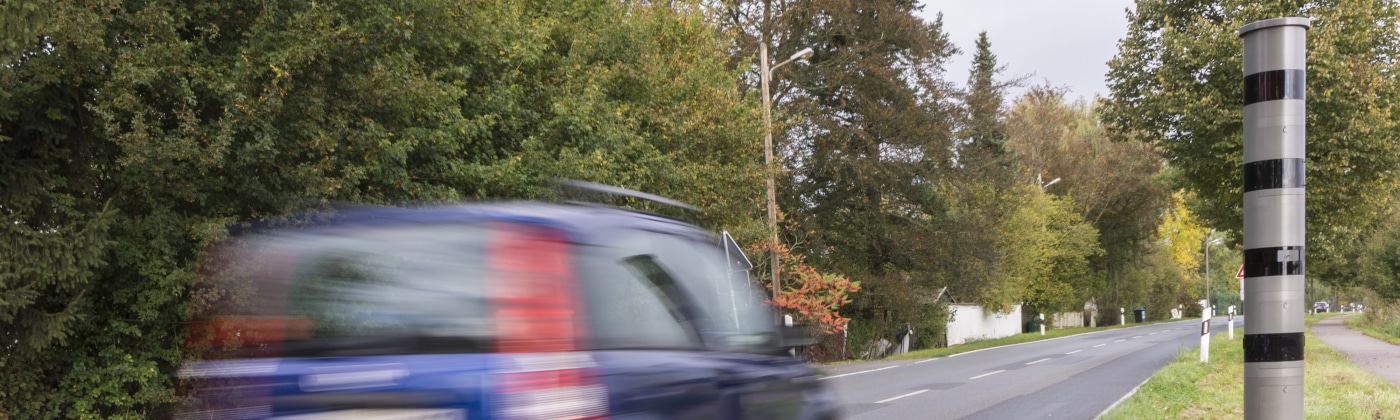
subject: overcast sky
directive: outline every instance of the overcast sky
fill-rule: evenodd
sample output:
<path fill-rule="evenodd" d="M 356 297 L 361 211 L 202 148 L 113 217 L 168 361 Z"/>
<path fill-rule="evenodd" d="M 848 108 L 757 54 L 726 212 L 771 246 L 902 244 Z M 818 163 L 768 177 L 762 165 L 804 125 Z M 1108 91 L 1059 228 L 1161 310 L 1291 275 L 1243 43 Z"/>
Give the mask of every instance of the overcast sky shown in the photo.
<path fill-rule="evenodd" d="M 962 52 L 951 60 L 947 70 L 948 79 L 961 85 L 966 83 L 978 33 L 988 31 L 992 51 L 997 57 L 998 63 L 1007 66 L 1003 78 L 1029 74 L 1028 85 L 1040 85 L 1047 82 L 1070 89 L 1068 98 L 1108 96 L 1103 77 L 1108 69 L 1106 63 L 1116 53 L 1117 41 L 1127 33 L 1126 11 L 1134 3 L 1129 0 L 924 0 L 923 17 L 931 22 L 940 11 L 944 15 L 944 28 L 952 41 Z"/>

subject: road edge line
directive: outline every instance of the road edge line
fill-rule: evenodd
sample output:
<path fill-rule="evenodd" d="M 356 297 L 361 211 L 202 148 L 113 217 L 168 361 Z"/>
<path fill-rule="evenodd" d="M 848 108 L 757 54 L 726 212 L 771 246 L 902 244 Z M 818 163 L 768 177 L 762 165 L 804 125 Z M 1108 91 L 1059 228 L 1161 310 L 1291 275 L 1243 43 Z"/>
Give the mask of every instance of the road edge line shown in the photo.
<path fill-rule="evenodd" d="M 1141 386 L 1145 385 L 1153 377 L 1149 375 L 1149 377 L 1133 388 L 1129 392 L 1106 408 L 1093 418 L 1097 420 L 1101 418 L 1118 405 L 1135 394 L 1139 390 Z"/>

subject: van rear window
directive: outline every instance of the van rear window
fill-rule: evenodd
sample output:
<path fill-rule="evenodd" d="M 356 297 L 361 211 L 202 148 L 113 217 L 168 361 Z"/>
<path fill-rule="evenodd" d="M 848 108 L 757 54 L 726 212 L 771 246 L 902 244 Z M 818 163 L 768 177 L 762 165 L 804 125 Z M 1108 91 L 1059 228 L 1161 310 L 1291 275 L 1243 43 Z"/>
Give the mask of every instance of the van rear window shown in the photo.
<path fill-rule="evenodd" d="M 223 247 L 210 282 L 200 294 L 218 298 L 206 306 L 205 316 L 191 324 L 191 344 L 245 350 L 243 356 L 332 356 L 489 351 L 493 332 L 486 279 L 490 269 L 484 264 L 487 228 L 476 225 L 415 225 L 337 231 L 332 234 L 276 234 Z"/>

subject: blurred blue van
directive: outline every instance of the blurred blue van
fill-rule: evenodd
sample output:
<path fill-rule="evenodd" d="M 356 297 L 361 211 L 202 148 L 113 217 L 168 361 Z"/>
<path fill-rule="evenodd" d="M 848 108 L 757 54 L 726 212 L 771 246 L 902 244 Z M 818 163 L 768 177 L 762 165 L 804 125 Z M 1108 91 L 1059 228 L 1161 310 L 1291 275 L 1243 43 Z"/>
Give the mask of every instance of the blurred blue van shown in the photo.
<path fill-rule="evenodd" d="M 190 296 L 192 321 L 188 323 L 186 348 L 191 360 L 178 371 L 182 397 L 176 419 L 826 419 L 836 417 L 836 400 L 809 365 L 788 355 L 795 333 L 774 323 L 774 316 L 735 258 L 736 247 L 691 224 L 661 215 L 601 205 L 528 202 L 466 204 L 418 209 L 374 208 L 348 211 L 294 228 L 240 235 L 206 251 L 201 262 L 203 280 Z"/>

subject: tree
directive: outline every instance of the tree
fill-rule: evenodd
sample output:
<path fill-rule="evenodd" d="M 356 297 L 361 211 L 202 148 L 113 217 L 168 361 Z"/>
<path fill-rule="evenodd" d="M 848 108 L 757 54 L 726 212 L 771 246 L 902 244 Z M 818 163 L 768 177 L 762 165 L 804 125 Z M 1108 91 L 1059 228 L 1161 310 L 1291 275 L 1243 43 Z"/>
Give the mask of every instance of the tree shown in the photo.
<path fill-rule="evenodd" d="M 1029 305 L 1024 310 L 1029 313 L 1074 310 L 1090 297 L 1089 292 L 1097 289 L 1089 264 L 1090 258 L 1102 252 L 1097 241 L 1098 232 L 1074 211 L 1071 199 L 1046 194 L 1037 186 L 1026 185 L 1024 196 L 1027 200 L 1014 211 L 1000 224 L 998 243 L 1005 256 L 1003 285 L 996 288 L 1001 295 L 1019 289 L 1020 301 Z M 983 302 L 989 308 L 1009 309 L 1003 300 L 1000 305 Z"/>
<path fill-rule="evenodd" d="M 1358 273 L 1355 283 L 1370 289 L 1382 298 L 1394 301 L 1400 300 L 1400 213 L 1395 207 L 1391 207 L 1386 217 L 1362 240 L 1357 257 Z"/>
<path fill-rule="evenodd" d="M 778 50 L 794 50 L 804 45 L 817 51 L 807 66 L 784 68 L 786 80 L 804 89 L 791 91 L 782 106 L 799 117 L 784 130 L 783 149 L 790 178 L 785 179 L 781 205 L 789 217 L 786 223 L 808 233 L 797 246 L 820 270 L 842 272 L 863 286 L 851 305 L 861 318 L 877 322 L 879 331 L 910 321 L 916 329 L 941 328 L 941 323 L 922 314 L 928 302 L 913 297 L 932 296 L 945 281 L 932 271 L 935 235 L 927 218 L 938 170 L 951 163 L 955 117 L 954 92 L 941 73 L 948 57 L 956 51 L 942 30 L 941 20 L 926 22 L 914 15 L 919 7 L 914 1 L 854 1 L 808 0 L 787 3 L 774 15 Z"/>
<path fill-rule="evenodd" d="M 711 2 L 720 13 L 720 27 L 733 36 L 730 64 L 750 70 L 741 82 L 752 92 L 759 79 L 757 66 L 748 66 L 760 42 L 771 42 L 770 57 L 778 59 L 808 46 L 816 51 L 806 65 L 788 65 L 773 72 L 774 133 L 781 169 L 778 173 L 782 241 L 822 272 L 840 273 L 861 283 L 862 292 L 854 296 L 850 310 L 859 317 L 881 323 L 877 330 L 889 325 L 892 311 L 902 314 L 894 318 L 933 320 L 915 308 L 926 303 L 893 303 L 894 298 L 916 296 L 936 282 L 928 271 L 913 265 L 929 265 L 928 259 L 912 258 L 929 249 L 910 228 L 925 223 L 918 205 L 908 204 L 910 195 L 927 195 L 927 185 L 917 187 L 914 174 L 929 167 L 920 163 L 926 151 L 931 161 L 947 160 L 951 153 L 952 88 L 940 79 L 944 62 L 956 51 L 947 40 L 939 22 L 924 22 L 912 13 L 920 6 L 911 1 L 757 0 L 723 0 Z"/>
<path fill-rule="evenodd" d="M 1003 98 L 1008 87 L 1018 85 L 1022 80 L 1000 81 L 995 79 L 997 75 L 1005 70 L 1005 66 L 999 66 L 996 55 L 991 52 L 991 45 L 986 31 L 982 31 L 976 43 L 968 83 L 968 92 L 964 101 L 967 111 L 966 122 L 961 134 L 969 147 L 960 149 L 959 158 L 975 165 L 979 162 L 1001 158 L 1005 153 L 1005 129 L 1003 120 L 1006 111 L 1003 105 Z"/>
<path fill-rule="evenodd" d="M 1061 179 L 1047 190 L 1064 196 L 1083 219 L 1094 226 L 1098 233 L 1097 241 L 1103 252 L 1091 257 L 1092 278 L 1096 279 L 1083 298 L 1108 307 L 1125 305 L 1123 292 L 1129 283 L 1140 282 L 1128 268 L 1141 263 L 1149 253 L 1168 198 L 1159 178 L 1162 167 L 1161 160 L 1152 146 L 1138 141 L 1111 141 L 1099 118 L 1099 106 L 1086 100 L 1066 101 L 1063 89 L 1047 86 L 1032 87 L 1013 105 L 1006 123 L 1007 149 L 1021 171 L 1021 181 Z"/>
<path fill-rule="evenodd" d="M 1204 260 L 1204 246 L 1210 230 L 1201 224 L 1196 215 L 1186 207 L 1187 198 L 1185 193 L 1178 192 L 1172 196 L 1171 206 L 1158 229 L 1157 234 L 1165 251 L 1171 258 L 1182 282 L 1201 278 L 1194 273 L 1201 273 L 1201 266 Z M 1206 297 L 1200 287 L 1169 287 L 1166 289 L 1184 292 L 1173 296 L 1178 304 L 1187 304 Z"/>
<path fill-rule="evenodd" d="M 814 268 L 805 264 L 801 255 L 794 254 L 785 248 L 777 249 L 783 261 L 783 267 L 791 267 L 789 284 L 777 298 L 769 302 L 775 307 L 782 308 L 795 315 L 796 323 L 817 326 L 819 334 L 831 335 L 843 331 L 849 318 L 843 317 L 838 310 L 850 301 L 850 295 L 860 290 L 860 282 L 853 282 L 840 275 L 819 272 Z M 755 253 L 768 251 L 766 243 L 749 249 Z M 771 289 L 771 279 L 761 280 L 759 286 Z"/>
<path fill-rule="evenodd" d="M 0 48 L 0 254 L 0 327 L 7 344 L 0 353 L 0 411 L 16 418 L 165 418 L 175 398 L 173 376 L 181 361 L 181 323 L 191 298 L 200 248 L 223 241 L 229 225 L 254 221 L 277 223 L 286 213 L 333 211 L 333 201 L 387 204 L 495 197 L 549 198 L 548 177 L 577 177 L 668 195 L 707 210 L 707 222 L 757 232 L 762 167 L 754 140 L 760 132 L 757 102 L 742 97 L 733 83 L 738 73 L 724 67 L 726 45 L 701 9 L 692 5 L 633 5 L 601 0 L 569 3 L 342 0 L 325 2 L 42 2 L 45 22 L 22 36 L 5 35 L 17 48 Z"/>
<path fill-rule="evenodd" d="M 1397 113 L 1392 100 L 1400 86 L 1394 76 L 1400 41 L 1395 1 L 1356 0 L 1243 2 L 1234 0 L 1185 2 L 1140 0 L 1129 16 L 1128 35 L 1120 42 L 1118 55 L 1110 61 L 1108 80 L 1112 98 L 1105 106 L 1105 119 L 1117 140 L 1141 139 L 1160 148 L 1170 163 L 1181 171 L 1181 186 L 1197 199 L 1189 204 L 1205 225 L 1234 232 L 1237 244 L 1242 222 L 1242 190 L 1239 182 L 1242 159 L 1242 45 L 1235 31 L 1250 21 L 1287 16 L 1308 16 L 1314 20 L 1308 34 L 1308 226 L 1309 274 L 1330 281 L 1342 280 L 1348 242 L 1380 214 L 1389 196 L 1400 183 Z"/>

